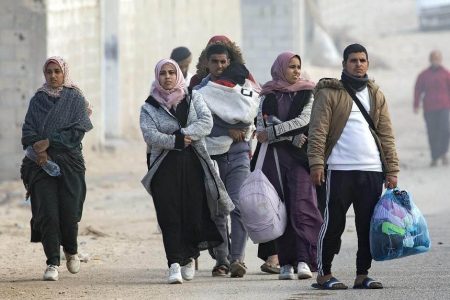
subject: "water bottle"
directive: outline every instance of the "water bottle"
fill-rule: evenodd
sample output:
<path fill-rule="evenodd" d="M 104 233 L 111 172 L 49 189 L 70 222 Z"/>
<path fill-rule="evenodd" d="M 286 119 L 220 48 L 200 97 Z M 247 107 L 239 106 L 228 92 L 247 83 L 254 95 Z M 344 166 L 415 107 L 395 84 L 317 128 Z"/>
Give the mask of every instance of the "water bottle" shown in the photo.
<path fill-rule="evenodd" d="M 56 177 L 61 175 L 60 167 L 54 162 L 50 160 L 47 160 L 45 164 L 41 167 L 47 174 L 51 176 Z M 26 149 L 25 154 L 27 157 L 35 162 L 37 161 L 37 155 L 32 146 L 28 146 Z"/>

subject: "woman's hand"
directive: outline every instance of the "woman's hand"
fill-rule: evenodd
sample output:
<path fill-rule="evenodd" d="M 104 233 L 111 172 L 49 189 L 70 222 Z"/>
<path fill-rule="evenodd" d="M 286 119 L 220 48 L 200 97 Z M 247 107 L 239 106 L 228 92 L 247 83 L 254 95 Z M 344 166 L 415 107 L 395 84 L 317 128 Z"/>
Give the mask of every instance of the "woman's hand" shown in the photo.
<path fill-rule="evenodd" d="M 192 141 L 192 138 L 191 137 L 186 135 L 185 137 L 184 135 L 184 142 L 185 148 L 191 145 Z"/>
<path fill-rule="evenodd" d="M 305 141 L 306 143 L 308 137 L 306 135 L 302 134 L 300 134 L 298 143 L 300 143 L 296 146 L 300 148 L 305 144 Z"/>
<path fill-rule="evenodd" d="M 42 151 L 42 152 L 37 153 L 37 157 L 36 161 L 37 165 L 39 165 L 41 167 L 47 162 L 48 158 L 47 152 L 46 151 Z"/>
<path fill-rule="evenodd" d="M 44 139 L 34 143 L 33 146 L 33 148 L 36 153 L 40 153 L 46 151 L 49 147 L 49 141 L 48 139 Z"/>
<path fill-rule="evenodd" d="M 258 131 L 260 132 L 256 132 L 256 135 L 258 142 L 263 143 L 267 141 L 268 141 L 268 135 L 266 131 Z"/>

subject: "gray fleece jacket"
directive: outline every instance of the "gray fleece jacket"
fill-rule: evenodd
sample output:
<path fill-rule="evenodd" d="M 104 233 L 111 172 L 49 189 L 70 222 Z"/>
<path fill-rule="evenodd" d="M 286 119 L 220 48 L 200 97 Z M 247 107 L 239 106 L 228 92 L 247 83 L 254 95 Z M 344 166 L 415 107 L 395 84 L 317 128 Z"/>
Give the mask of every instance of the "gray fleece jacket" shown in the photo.
<path fill-rule="evenodd" d="M 193 90 L 191 97 L 187 96 L 186 101 L 188 101 L 189 109 L 188 117 L 186 127 L 180 128 L 179 122 L 170 112 L 166 107 L 162 106 L 153 98 L 149 97 L 141 108 L 140 119 L 140 125 L 143 136 L 146 143 L 151 146 L 150 163 L 150 168 L 148 172 L 142 180 L 142 183 L 151 196 L 151 182 L 153 177 L 161 163 L 169 151 L 181 151 L 179 144 L 180 142 L 174 133 L 178 131 L 185 135 L 189 135 L 192 139 L 192 145 L 202 165 L 205 176 L 205 186 L 208 204 L 212 217 L 219 214 L 228 214 L 234 209 L 234 205 L 228 195 L 224 185 L 212 162 L 207 151 L 204 138 L 210 133 L 213 123 L 211 113 L 203 100 L 202 96 Z"/>

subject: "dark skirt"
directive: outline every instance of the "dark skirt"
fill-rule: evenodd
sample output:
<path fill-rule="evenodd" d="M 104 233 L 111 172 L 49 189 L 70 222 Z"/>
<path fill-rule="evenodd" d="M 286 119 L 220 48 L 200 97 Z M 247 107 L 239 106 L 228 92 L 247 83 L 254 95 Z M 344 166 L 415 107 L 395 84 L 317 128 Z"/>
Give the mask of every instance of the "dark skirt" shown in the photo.
<path fill-rule="evenodd" d="M 281 145 L 277 146 L 281 177 L 284 190 L 284 198 L 282 193 L 274 158 L 273 149 L 273 145 L 269 145 L 263 167 L 263 171 L 267 177 L 274 186 L 285 203 L 287 212 L 288 221 L 286 229 L 284 234 L 276 240 L 280 265 L 291 265 L 296 266 L 298 262 L 307 262 L 313 271 L 317 269 L 316 261 L 318 234 L 323 221 L 317 205 L 317 197 L 315 188 L 310 178 L 308 171 L 301 162 L 290 155 L 286 145 Z"/>
<path fill-rule="evenodd" d="M 263 261 L 267 261 L 267 259 L 271 256 L 276 255 L 278 254 L 277 245 L 276 241 L 274 240 L 271 241 L 258 244 L 258 250 L 257 257 L 263 260 Z"/>
<path fill-rule="evenodd" d="M 173 262 L 182 265 L 189 263 L 191 258 L 198 258 L 199 251 L 222 244 L 223 240 L 215 224 L 212 220 L 207 201 L 204 183 L 204 173 L 200 162 L 192 147 L 188 147 L 181 151 L 174 150 L 169 152 L 159 167 L 152 180 L 151 187 L 158 222 L 161 228 L 165 250 L 169 267 Z"/>
<path fill-rule="evenodd" d="M 42 205 L 46 205 L 51 202 L 59 203 L 58 213 L 65 216 L 61 219 L 63 223 L 79 223 L 82 217 L 83 207 L 86 196 L 86 189 L 84 159 L 81 152 L 72 152 L 59 153 L 51 152 L 52 158 L 60 168 L 62 176 L 54 177 L 50 176 L 41 168 L 37 164 L 26 157 L 23 159 L 21 169 L 21 177 L 31 201 L 32 210 L 31 229 L 31 242 L 41 242 L 41 237 L 42 233 L 40 229 L 42 220 L 46 217 L 57 217 L 53 213 L 40 208 Z"/>
<path fill-rule="evenodd" d="M 27 158 L 24 158 L 21 169 L 21 175 L 25 186 L 30 197 L 32 213 L 32 217 L 30 222 L 31 228 L 31 242 L 42 242 L 47 259 L 47 264 L 59 265 L 60 259 L 60 246 L 63 246 L 65 252 L 72 254 L 77 254 L 77 248 L 78 223 L 81 219 L 86 192 L 84 161 L 80 153 L 76 154 L 65 153 L 52 156 L 60 167 L 62 175 L 58 177 L 51 177 L 31 160 Z"/>

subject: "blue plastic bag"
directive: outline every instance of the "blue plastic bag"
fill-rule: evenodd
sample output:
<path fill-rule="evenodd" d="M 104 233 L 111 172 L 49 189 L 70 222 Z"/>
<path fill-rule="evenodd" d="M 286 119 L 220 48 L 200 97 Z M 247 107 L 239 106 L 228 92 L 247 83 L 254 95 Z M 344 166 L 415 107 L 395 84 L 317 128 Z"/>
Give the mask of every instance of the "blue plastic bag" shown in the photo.
<path fill-rule="evenodd" d="M 382 196 L 375 207 L 370 226 L 370 247 L 372 256 L 374 260 L 379 261 L 394 259 L 425 252 L 429 250 L 431 246 L 428 228 L 425 219 L 422 214 L 413 202 L 410 196 L 407 192 L 396 189 L 388 189 Z"/>

